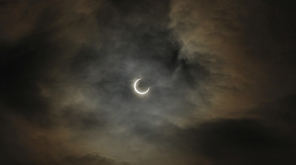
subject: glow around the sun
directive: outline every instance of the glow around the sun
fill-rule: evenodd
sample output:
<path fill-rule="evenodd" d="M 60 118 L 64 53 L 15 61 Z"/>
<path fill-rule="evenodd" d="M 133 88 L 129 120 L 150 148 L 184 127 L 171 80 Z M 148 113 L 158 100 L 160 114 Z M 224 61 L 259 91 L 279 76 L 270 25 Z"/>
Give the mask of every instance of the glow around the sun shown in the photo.
<path fill-rule="evenodd" d="M 141 92 L 137 90 L 137 85 L 138 81 L 142 80 L 141 79 L 137 79 L 134 84 L 134 88 L 135 92 L 137 92 L 139 94 L 143 95 L 147 93 L 148 93 L 148 92 L 150 88 L 150 86 L 145 92 Z"/>

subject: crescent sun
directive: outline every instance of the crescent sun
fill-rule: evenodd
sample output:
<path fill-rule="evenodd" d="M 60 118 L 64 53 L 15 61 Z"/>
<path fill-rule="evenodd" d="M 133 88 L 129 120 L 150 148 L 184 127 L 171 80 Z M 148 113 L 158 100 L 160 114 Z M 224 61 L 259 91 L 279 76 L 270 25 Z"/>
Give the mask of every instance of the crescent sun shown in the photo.
<path fill-rule="evenodd" d="M 137 79 L 134 84 L 134 88 L 137 93 L 143 95 L 145 94 L 149 91 L 150 87 L 144 92 L 141 92 L 137 90 L 137 84 L 139 80 L 140 80 L 142 79 Z"/>

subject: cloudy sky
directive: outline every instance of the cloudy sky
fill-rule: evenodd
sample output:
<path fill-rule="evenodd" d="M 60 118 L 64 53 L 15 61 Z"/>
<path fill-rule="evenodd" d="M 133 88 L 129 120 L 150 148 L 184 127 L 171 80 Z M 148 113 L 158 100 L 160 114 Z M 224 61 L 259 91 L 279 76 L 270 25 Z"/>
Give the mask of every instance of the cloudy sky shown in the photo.
<path fill-rule="evenodd" d="M 62 0 L 0 0 L 0 163 L 6 165 L 268 165 L 296 165 L 296 65 L 296 5 L 288 0 Z M 140 91 L 150 90 L 146 95 L 140 95 L 134 91 L 133 83 L 140 78 L 137 86 Z"/>

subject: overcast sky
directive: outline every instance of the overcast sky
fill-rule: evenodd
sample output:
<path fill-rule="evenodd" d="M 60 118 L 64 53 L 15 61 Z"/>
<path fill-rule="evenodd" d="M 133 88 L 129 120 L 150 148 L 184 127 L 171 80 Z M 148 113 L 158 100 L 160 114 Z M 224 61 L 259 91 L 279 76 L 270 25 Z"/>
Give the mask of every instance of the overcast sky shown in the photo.
<path fill-rule="evenodd" d="M 296 64 L 296 5 L 288 0 L 116 0 L 0 0 L 0 164 L 11 165 L 266 165 L 296 165 Z M 138 83 L 138 90 L 143 91 L 149 88 L 149 92 L 143 96 L 135 92 L 133 85 L 137 79 L 142 79 Z"/>

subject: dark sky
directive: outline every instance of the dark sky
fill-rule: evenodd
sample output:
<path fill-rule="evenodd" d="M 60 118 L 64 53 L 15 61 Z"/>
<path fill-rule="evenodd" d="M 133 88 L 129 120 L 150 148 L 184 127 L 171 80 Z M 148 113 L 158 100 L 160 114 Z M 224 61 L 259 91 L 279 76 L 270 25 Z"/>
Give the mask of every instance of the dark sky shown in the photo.
<path fill-rule="evenodd" d="M 0 164 L 7 165 L 280 165 L 296 165 L 296 4 L 289 0 L 62 0 L 0 0 Z M 151 89 L 146 95 L 138 95 L 133 88 L 133 83 L 140 78 L 139 90 Z"/>

